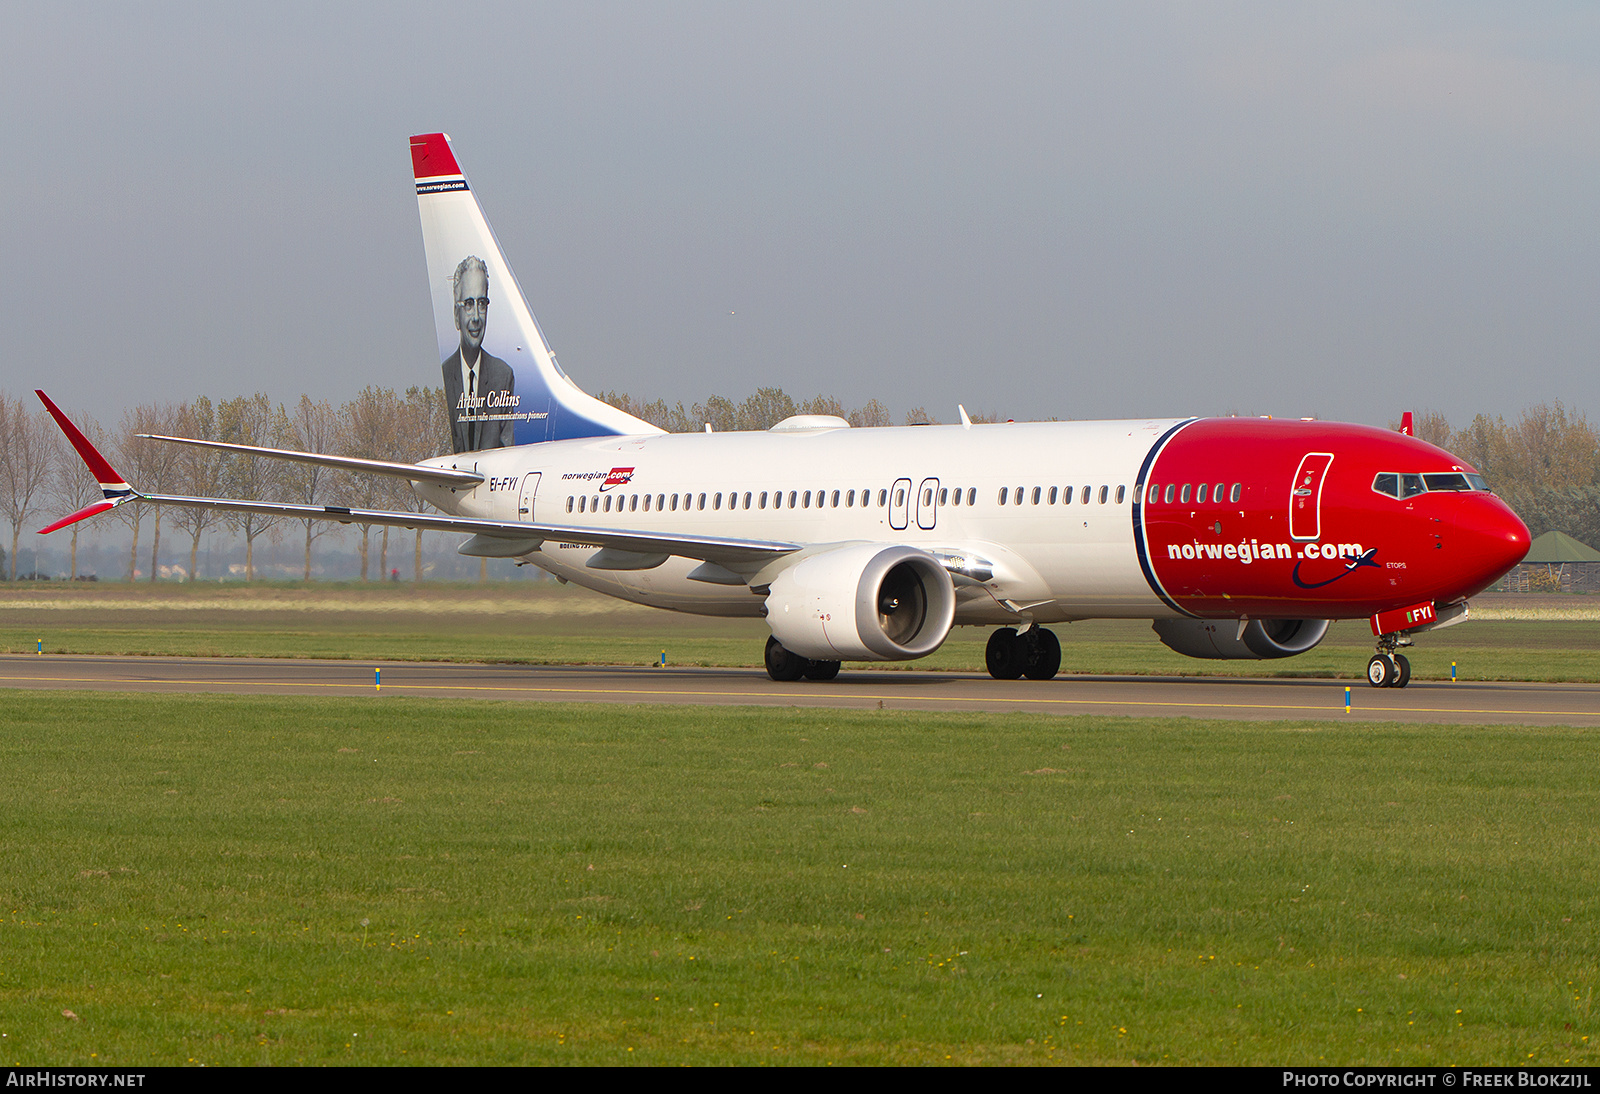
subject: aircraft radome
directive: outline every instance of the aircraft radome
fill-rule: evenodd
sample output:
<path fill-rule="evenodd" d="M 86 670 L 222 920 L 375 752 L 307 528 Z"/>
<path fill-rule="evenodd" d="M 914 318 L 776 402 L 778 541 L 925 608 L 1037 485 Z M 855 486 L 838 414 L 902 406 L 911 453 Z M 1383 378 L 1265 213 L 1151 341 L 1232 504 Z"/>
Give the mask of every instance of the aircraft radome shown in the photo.
<path fill-rule="evenodd" d="M 836 416 L 794 416 L 762 432 L 668 434 L 584 393 L 558 367 L 443 133 L 410 141 L 444 385 L 453 423 L 452 452 L 414 465 L 165 438 L 407 479 L 440 512 L 425 514 L 142 493 L 127 483 L 41 391 L 40 396 L 100 482 L 105 499 L 48 527 L 47 532 L 139 497 L 156 503 L 466 532 L 461 554 L 530 562 L 567 581 L 645 605 L 698 614 L 764 617 L 771 628 L 764 662 L 774 680 L 831 679 L 843 661 L 910 660 L 935 652 L 956 625 L 993 625 L 986 661 L 994 677 L 1048 679 L 1058 672 L 1062 650 L 1049 624 L 1094 618 L 1144 618 L 1171 649 L 1198 658 L 1280 658 L 1312 649 L 1334 619 L 1369 618 L 1378 648 L 1367 667 L 1373 686 L 1406 686 L 1410 665 L 1397 651 L 1420 633 L 1465 620 L 1469 600 L 1519 562 L 1530 544 L 1527 528 L 1463 460 L 1403 432 L 1317 421 L 1226 418 L 971 424 L 890 428 L 853 428 Z"/>

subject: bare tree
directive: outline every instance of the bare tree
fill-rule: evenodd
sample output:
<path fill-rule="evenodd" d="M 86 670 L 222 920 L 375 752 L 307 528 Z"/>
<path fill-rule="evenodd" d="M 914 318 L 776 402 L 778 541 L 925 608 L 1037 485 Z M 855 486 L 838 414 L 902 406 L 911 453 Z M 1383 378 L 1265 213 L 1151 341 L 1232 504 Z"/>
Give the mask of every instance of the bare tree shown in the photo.
<path fill-rule="evenodd" d="M 16 580 L 17 550 L 22 524 L 35 512 L 51 478 L 56 446 L 51 434 L 55 429 L 42 412 L 34 413 L 21 399 L 11 402 L 0 396 L 0 460 L 0 507 L 12 525 L 12 546 L 10 558 L 10 579 Z"/>
<path fill-rule="evenodd" d="M 189 496 L 208 497 L 221 493 L 223 488 L 223 456 L 218 450 L 193 446 L 177 446 L 177 488 Z M 202 536 L 207 529 L 221 522 L 221 516 L 217 510 L 197 507 L 178 507 L 172 519 L 174 524 L 190 533 L 191 547 L 188 574 L 191 581 L 198 577 L 198 549 Z M 202 396 L 182 408 L 176 435 L 206 440 L 216 440 L 216 413 L 209 398 Z"/>
<path fill-rule="evenodd" d="M 171 444 L 139 437 L 145 433 L 170 434 L 178 416 L 178 410 L 170 405 L 144 404 L 126 410 L 121 417 L 113 442 L 115 464 L 133 486 L 142 490 L 160 491 L 170 485 L 177 465 L 178 455 Z M 143 522 L 146 516 L 155 515 L 156 530 L 150 575 L 152 581 L 156 576 L 155 563 L 159 549 L 160 508 L 143 501 L 133 501 L 121 505 L 116 511 L 119 518 L 129 526 L 131 533 L 128 580 L 133 582 L 137 575 L 138 546 Z"/>
<path fill-rule="evenodd" d="M 339 440 L 339 414 L 327 401 L 314 402 L 304 393 L 294 411 L 277 417 L 279 435 L 276 442 L 279 447 L 312 452 L 333 452 Z M 315 464 L 294 462 L 285 464 L 282 470 L 284 495 L 298 504 L 316 505 L 325 503 L 327 494 L 334 484 L 335 476 L 331 469 Z M 314 540 L 337 529 L 337 525 L 308 518 L 302 521 L 305 529 L 303 579 L 310 582 L 312 575 L 312 550 Z"/>
<path fill-rule="evenodd" d="M 103 490 L 80 458 L 68 449 L 58 429 L 51 429 L 58 451 L 51 482 L 51 494 L 63 517 L 103 499 Z M 104 429 L 94 418 L 84 414 L 69 415 L 92 445 L 103 451 L 110 445 Z M 69 556 L 69 581 L 78 578 L 76 558 L 81 522 L 71 525 Z"/>
<path fill-rule="evenodd" d="M 218 408 L 217 427 L 219 439 L 230 443 L 271 447 L 275 436 L 275 418 L 282 413 L 282 407 L 274 408 L 265 393 L 223 401 Z M 276 500 L 280 493 L 282 462 L 243 453 L 228 453 L 223 460 L 223 481 L 228 493 L 237 498 L 256 500 Z M 244 535 L 246 542 L 246 580 L 254 580 L 254 540 L 280 522 L 280 517 L 250 512 L 235 512 L 226 517 L 231 528 Z"/>
<path fill-rule="evenodd" d="M 400 410 L 401 418 L 398 434 L 398 459 L 413 463 L 449 451 L 451 443 L 449 414 L 444 411 L 445 404 L 440 389 L 413 387 L 406 391 Z M 423 513 L 430 507 L 409 483 L 395 479 L 394 504 L 399 511 Z M 414 534 L 414 580 L 419 583 L 423 578 L 422 560 L 422 528 L 416 528 Z"/>
<path fill-rule="evenodd" d="M 167 442 L 129 436 L 124 441 L 134 456 L 133 462 L 141 489 L 157 493 L 171 493 L 179 475 L 182 456 L 180 448 Z M 185 413 L 184 406 L 169 404 L 148 404 L 135 409 L 131 428 L 136 432 L 160 435 L 173 435 L 179 428 Z M 159 555 L 163 509 L 156 504 L 152 508 L 153 522 L 149 580 L 155 582 L 159 575 Z"/>
<path fill-rule="evenodd" d="M 887 406 L 875 399 L 870 399 L 864 406 L 851 412 L 846 416 L 854 428 L 876 428 L 893 426 L 893 421 Z"/>
<path fill-rule="evenodd" d="M 397 460 L 398 454 L 399 401 L 393 389 L 369 387 L 340 409 L 340 426 L 343 442 L 341 454 L 379 460 Z M 350 474 L 341 477 L 341 488 L 352 507 L 376 508 L 389 497 L 390 484 L 373 475 Z M 361 526 L 361 580 L 369 581 L 370 539 L 370 524 Z M 386 566 L 387 526 L 383 529 L 380 566 Z"/>

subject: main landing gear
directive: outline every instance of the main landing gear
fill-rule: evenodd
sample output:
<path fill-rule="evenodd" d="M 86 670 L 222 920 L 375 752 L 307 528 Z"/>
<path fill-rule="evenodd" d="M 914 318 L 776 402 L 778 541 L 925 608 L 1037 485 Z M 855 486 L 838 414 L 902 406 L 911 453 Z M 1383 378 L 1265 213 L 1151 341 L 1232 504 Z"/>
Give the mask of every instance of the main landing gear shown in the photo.
<path fill-rule="evenodd" d="M 1371 686 L 1404 688 L 1410 683 L 1411 667 L 1408 659 L 1395 651 L 1402 645 L 1409 645 L 1410 641 L 1397 634 L 1389 634 L 1379 637 L 1378 652 L 1368 661 L 1367 678 Z"/>
<path fill-rule="evenodd" d="M 773 636 L 769 636 L 765 650 L 765 666 L 770 679 L 781 682 L 794 682 L 803 678 L 820 681 L 833 680 L 840 671 L 841 661 L 810 660 L 793 653 L 787 649 Z"/>
<path fill-rule="evenodd" d="M 986 646 L 986 666 L 991 676 L 997 679 L 1014 680 L 1024 676 L 1030 679 L 1045 680 L 1053 678 L 1059 670 L 1061 661 L 1061 648 L 1056 635 L 1051 630 L 1030 626 L 1020 633 L 1012 628 L 1002 628 L 992 634 Z"/>

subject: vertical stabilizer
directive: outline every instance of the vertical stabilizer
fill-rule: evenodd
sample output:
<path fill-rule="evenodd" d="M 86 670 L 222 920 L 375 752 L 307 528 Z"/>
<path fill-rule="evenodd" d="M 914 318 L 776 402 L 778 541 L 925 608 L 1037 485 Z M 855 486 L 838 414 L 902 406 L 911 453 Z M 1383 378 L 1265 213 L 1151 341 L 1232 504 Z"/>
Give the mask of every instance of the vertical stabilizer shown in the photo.
<path fill-rule="evenodd" d="M 461 452 L 571 438 L 658 433 L 662 431 L 581 391 L 562 371 L 550 351 L 477 200 L 454 157 L 446 134 L 412 136 L 411 150 L 441 362 L 442 380 L 453 426 L 453 450 Z"/>

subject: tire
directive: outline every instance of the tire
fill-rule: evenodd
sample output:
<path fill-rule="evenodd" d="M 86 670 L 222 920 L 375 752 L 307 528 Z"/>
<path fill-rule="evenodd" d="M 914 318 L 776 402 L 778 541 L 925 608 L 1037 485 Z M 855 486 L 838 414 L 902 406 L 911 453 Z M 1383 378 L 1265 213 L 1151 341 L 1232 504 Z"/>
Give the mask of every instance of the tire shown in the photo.
<path fill-rule="evenodd" d="M 1021 677 L 1026 666 L 1027 654 L 1026 645 L 1012 628 L 1001 628 L 992 633 L 986 647 L 986 667 L 993 678 L 1003 680 L 1015 680 Z"/>
<path fill-rule="evenodd" d="M 1411 667 L 1408 659 L 1402 655 L 1395 655 L 1393 659 L 1397 667 L 1397 674 L 1392 686 L 1398 688 L 1404 688 L 1409 684 L 1411 677 Z"/>
<path fill-rule="evenodd" d="M 1046 680 L 1053 678 L 1059 670 L 1061 661 L 1061 650 L 1059 641 L 1056 635 L 1048 629 L 1034 628 L 1024 637 L 1028 655 L 1024 673 L 1029 679 Z"/>
<path fill-rule="evenodd" d="M 774 637 L 768 637 L 764 658 L 766 670 L 770 678 L 779 682 L 793 682 L 801 679 L 810 663 L 807 659 L 798 656 L 789 651 Z"/>
<path fill-rule="evenodd" d="M 808 662 L 804 675 L 806 679 L 817 681 L 828 681 L 837 677 L 841 668 L 841 662 L 812 660 Z"/>
<path fill-rule="evenodd" d="M 1395 679 L 1398 674 L 1398 668 L 1394 661 L 1384 654 L 1376 654 L 1368 662 L 1367 677 L 1371 687 L 1380 688 L 1392 686 Z"/>

